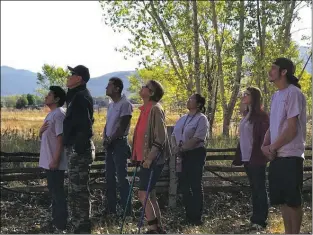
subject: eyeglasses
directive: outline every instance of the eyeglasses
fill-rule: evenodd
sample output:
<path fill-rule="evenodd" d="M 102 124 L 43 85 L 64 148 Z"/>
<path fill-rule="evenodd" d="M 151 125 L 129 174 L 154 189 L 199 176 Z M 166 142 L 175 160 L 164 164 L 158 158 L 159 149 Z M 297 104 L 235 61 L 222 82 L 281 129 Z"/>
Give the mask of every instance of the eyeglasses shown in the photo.
<path fill-rule="evenodd" d="M 245 92 L 244 94 L 243 92 L 243 97 L 246 97 L 252 95 L 250 94 Z"/>
<path fill-rule="evenodd" d="M 150 89 L 148 85 L 143 85 L 142 88 L 146 88 L 150 90 L 151 91 L 153 91 L 151 88 Z"/>

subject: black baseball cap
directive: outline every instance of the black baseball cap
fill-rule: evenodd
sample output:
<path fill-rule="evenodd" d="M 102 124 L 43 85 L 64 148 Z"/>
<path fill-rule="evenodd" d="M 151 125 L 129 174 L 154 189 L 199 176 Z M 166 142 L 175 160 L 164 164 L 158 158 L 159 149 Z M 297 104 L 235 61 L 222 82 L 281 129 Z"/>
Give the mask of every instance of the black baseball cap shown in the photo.
<path fill-rule="evenodd" d="M 87 83 L 89 81 L 90 77 L 89 69 L 86 67 L 82 65 L 79 65 L 73 68 L 69 66 L 68 67 L 68 68 L 71 73 L 82 77 L 82 80 L 86 82 Z"/>
<path fill-rule="evenodd" d="M 286 76 L 292 81 L 296 81 L 300 80 L 296 77 L 294 75 L 296 69 L 294 64 L 291 60 L 287 58 L 281 57 L 282 58 L 278 58 L 272 63 L 280 67 L 281 70 L 287 70 Z"/>

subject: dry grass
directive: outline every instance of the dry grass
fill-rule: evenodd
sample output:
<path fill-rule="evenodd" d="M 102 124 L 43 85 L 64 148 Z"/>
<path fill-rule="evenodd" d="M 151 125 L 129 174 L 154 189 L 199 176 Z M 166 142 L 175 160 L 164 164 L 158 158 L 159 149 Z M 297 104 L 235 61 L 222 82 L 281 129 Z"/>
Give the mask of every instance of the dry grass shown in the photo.
<path fill-rule="evenodd" d="M 180 201 L 178 201 L 178 205 L 174 212 L 166 208 L 166 200 L 161 195 L 160 204 L 162 211 L 162 221 L 168 233 L 185 234 L 243 234 L 256 233 L 256 231 L 249 230 L 249 213 L 251 212 L 250 193 L 225 194 L 227 193 L 213 193 L 205 196 L 204 224 L 201 226 L 184 226 L 179 223 L 183 219 L 184 213 Z M 47 233 L 43 227 L 49 218 L 51 212 L 49 207 L 48 198 L 36 197 L 11 197 L 1 200 L 1 233 Z M 92 191 L 92 223 L 93 225 L 92 234 L 115 234 L 119 233 L 120 221 L 110 216 L 103 214 L 105 203 L 104 195 L 98 191 Z M 284 228 L 283 223 L 279 209 L 271 207 L 269 214 L 268 225 L 266 229 L 257 233 L 280 234 L 284 233 Z M 301 230 L 302 234 L 312 234 L 312 210 L 311 195 L 307 195 L 304 204 L 304 215 Z M 140 204 L 135 197 L 133 202 L 135 213 L 134 217 L 128 217 L 124 226 L 123 232 L 128 234 L 137 232 L 137 224 L 139 220 L 140 210 Z"/>
<path fill-rule="evenodd" d="M 21 151 L 39 152 L 38 136 L 38 132 L 42 124 L 45 117 L 48 113 L 48 109 L 38 110 L 15 110 L 1 109 L 1 147 L 2 151 L 10 152 Z M 95 111 L 94 115 L 95 121 L 93 127 L 94 131 L 94 135 L 93 139 L 97 149 L 102 149 L 102 135 L 106 117 L 106 109 L 101 109 L 100 112 Z M 236 143 L 233 138 L 226 139 L 224 138 L 216 137 L 209 142 L 210 146 L 218 147 L 229 146 L 227 147 L 235 146 Z M 139 116 L 139 110 L 135 107 L 130 129 L 129 140 L 131 143 L 135 125 Z M 177 113 L 166 113 L 166 125 L 174 125 L 181 115 Z M 221 131 L 218 125 L 217 128 L 213 130 L 214 136 L 219 136 Z"/>

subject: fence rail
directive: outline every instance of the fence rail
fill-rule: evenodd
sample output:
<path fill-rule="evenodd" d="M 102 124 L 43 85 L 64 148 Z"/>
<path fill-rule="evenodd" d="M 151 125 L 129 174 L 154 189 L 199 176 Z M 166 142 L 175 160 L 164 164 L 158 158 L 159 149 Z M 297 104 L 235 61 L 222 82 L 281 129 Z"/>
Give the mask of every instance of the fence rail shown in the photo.
<path fill-rule="evenodd" d="M 39 161 L 39 153 L 19 152 L 0 152 L 1 162 L 1 188 L 10 191 L 25 193 L 45 193 L 48 191 L 46 186 L 42 185 L 29 185 L 29 182 L 47 178 L 45 172 L 42 168 L 33 165 Z M 244 167 L 235 167 L 231 166 L 231 162 L 234 158 L 235 147 L 225 149 L 206 149 L 207 153 L 205 171 L 203 178 L 204 186 L 204 192 L 231 192 L 249 190 L 247 176 L 242 172 L 245 172 Z M 175 159 L 171 157 L 167 166 L 166 165 L 156 186 L 157 193 L 168 193 L 170 207 L 176 207 L 177 187 L 177 179 L 175 169 Z M 105 161 L 104 152 L 97 152 L 95 160 L 91 167 L 90 180 L 90 189 L 106 189 L 105 176 Z M 308 192 L 312 192 L 312 182 L 307 181 L 311 180 L 312 165 L 304 165 L 304 180 L 308 183 L 303 186 L 303 191 Z M 16 187 L 8 187 L 13 181 L 23 182 L 26 186 Z M 312 147 L 306 147 L 306 160 L 312 161 L 312 152 L 310 156 L 307 152 L 312 150 Z M 133 173 L 133 165 L 129 162 L 128 175 L 130 178 Z M 139 182 L 135 180 L 135 188 Z"/>

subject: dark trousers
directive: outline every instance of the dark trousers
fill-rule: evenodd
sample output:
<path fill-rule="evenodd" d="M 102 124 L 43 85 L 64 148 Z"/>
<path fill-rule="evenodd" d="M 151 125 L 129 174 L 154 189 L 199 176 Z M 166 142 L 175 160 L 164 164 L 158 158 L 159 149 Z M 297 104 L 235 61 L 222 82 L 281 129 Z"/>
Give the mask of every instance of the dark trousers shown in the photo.
<path fill-rule="evenodd" d="M 124 210 L 126 205 L 127 200 L 129 191 L 129 183 L 127 177 L 127 160 L 131 154 L 129 145 L 127 139 L 123 139 L 119 140 L 115 140 L 107 149 L 107 154 L 105 162 L 106 177 L 107 185 L 107 190 L 108 210 L 112 213 L 116 213 L 117 197 L 116 191 L 117 185 L 117 181 L 119 187 L 121 202 L 122 209 Z M 128 203 L 127 213 L 131 213 L 131 203 Z"/>
<path fill-rule="evenodd" d="M 59 229 L 65 229 L 65 228 L 67 224 L 67 219 L 68 215 L 66 198 L 64 190 L 64 175 L 65 171 L 63 170 L 46 170 L 47 179 L 47 183 L 49 191 L 52 201 L 52 223 Z"/>
<path fill-rule="evenodd" d="M 262 226 L 266 226 L 266 222 L 268 215 L 268 198 L 266 188 L 266 166 L 253 166 L 245 164 L 245 170 L 247 174 L 252 192 L 252 197 L 253 213 L 250 219 L 251 223 L 253 223 L 258 224 Z"/>
<path fill-rule="evenodd" d="M 190 221 L 200 221 L 202 216 L 203 210 L 203 185 L 202 181 L 203 169 L 205 162 L 206 153 L 205 148 L 196 148 L 198 149 L 191 150 L 183 153 L 182 164 L 182 171 L 179 178 L 180 180 L 180 186 L 183 196 L 183 203 L 185 208 L 186 214 L 186 219 Z"/>

